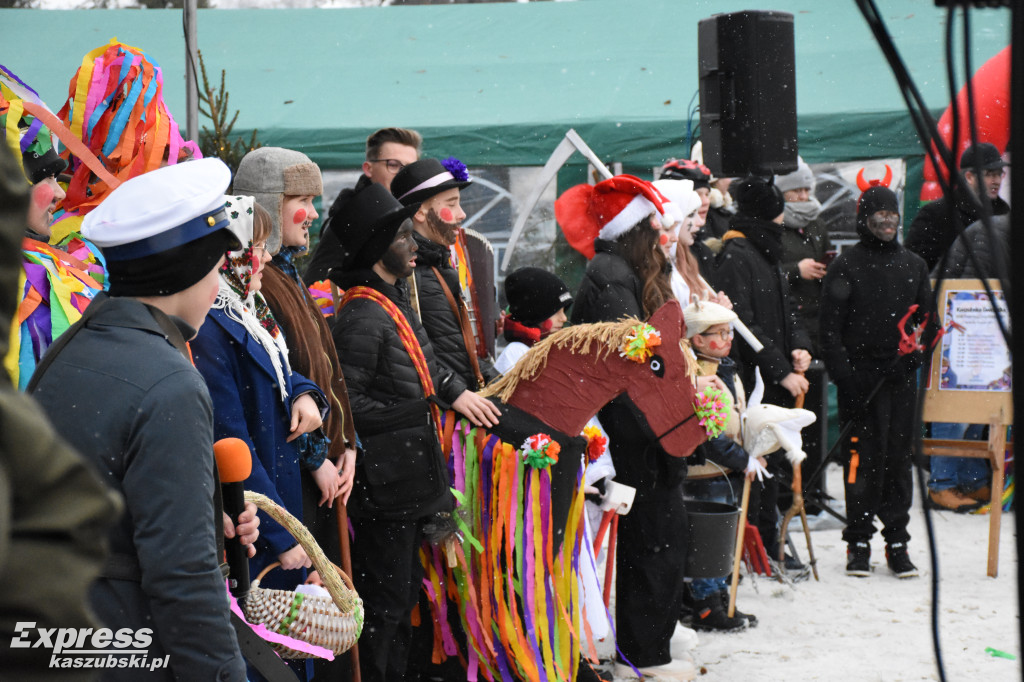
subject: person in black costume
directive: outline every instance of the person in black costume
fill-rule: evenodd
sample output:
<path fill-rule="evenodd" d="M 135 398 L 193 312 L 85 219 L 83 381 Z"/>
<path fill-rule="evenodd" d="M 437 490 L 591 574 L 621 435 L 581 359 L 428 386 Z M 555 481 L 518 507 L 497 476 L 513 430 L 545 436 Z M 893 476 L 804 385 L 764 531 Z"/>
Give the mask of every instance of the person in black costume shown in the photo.
<path fill-rule="evenodd" d="M 875 186 L 862 193 L 855 218 L 860 242 L 845 250 L 833 263 L 826 274 L 820 320 L 823 355 L 827 370 L 837 385 L 840 422 L 855 422 L 843 444 L 847 513 L 847 526 L 842 536 L 848 545 L 847 575 L 864 577 L 870 574 L 870 540 L 875 531 L 873 520 L 876 515 L 882 522 L 889 568 L 900 578 L 915 577 L 918 573 L 907 552 L 909 512 L 912 500 L 911 450 L 918 384 L 916 370 L 923 356 L 921 352 L 899 357 L 899 321 L 913 304 L 919 305 L 915 320 L 934 310 L 926 262 L 896 241 L 900 215 L 897 195 L 884 186 Z M 875 386 L 880 385 L 872 400 L 866 402 Z"/>
<path fill-rule="evenodd" d="M 419 204 L 404 207 L 382 187 L 373 183 L 354 196 L 337 215 L 337 227 L 344 249 L 343 268 L 331 270 L 331 279 L 346 290 L 333 330 L 338 355 L 348 380 L 350 400 L 363 451 L 357 462 L 354 489 L 348 506 L 354 532 L 352 548 L 353 581 L 365 604 L 366 622 L 359 643 L 362 680 L 400 680 L 405 679 L 412 628 L 410 616 L 420 594 L 423 569 L 417 553 L 426 527 L 454 507 L 445 462 L 439 443 L 434 404 L 460 412 L 477 425 L 493 426 L 501 414 L 493 404 L 463 388 L 437 361 L 432 344 L 411 307 L 405 281 L 416 264 L 416 246 L 409 217 Z"/>

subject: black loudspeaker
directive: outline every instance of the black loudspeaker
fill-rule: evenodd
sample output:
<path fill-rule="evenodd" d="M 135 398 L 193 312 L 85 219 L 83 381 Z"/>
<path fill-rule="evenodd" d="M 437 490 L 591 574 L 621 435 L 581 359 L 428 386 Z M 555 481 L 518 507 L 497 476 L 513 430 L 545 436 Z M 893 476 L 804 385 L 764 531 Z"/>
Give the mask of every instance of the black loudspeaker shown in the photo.
<path fill-rule="evenodd" d="M 733 177 L 751 174 L 784 174 L 797 169 L 797 138 L 794 27 L 793 15 L 784 12 L 762 11 L 743 11 L 734 13 L 715 15 L 698 23 L 700 120 L 704 162 L 717 177 Z"/>

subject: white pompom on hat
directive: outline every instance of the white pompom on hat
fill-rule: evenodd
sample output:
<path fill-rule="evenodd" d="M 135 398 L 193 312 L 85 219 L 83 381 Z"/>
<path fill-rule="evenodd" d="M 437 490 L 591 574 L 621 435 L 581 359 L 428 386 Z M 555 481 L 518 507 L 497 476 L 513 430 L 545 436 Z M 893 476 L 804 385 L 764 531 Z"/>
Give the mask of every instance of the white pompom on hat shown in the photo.
<path fill-rule="evenodd" d="M 594 239 L 614 240 L 627 232 L 650 214 L 657 213 L 663 226 L 668 227 L 677 222 L 666 207 L 668 200 L 652 183 L 631 175 L 618 175 L 593 185 L 583 184 L 572 187 L 561 195 L 555 202 L 555 213 L 556 219 L 570 245 L 589 259 L 595 256 Z"/>

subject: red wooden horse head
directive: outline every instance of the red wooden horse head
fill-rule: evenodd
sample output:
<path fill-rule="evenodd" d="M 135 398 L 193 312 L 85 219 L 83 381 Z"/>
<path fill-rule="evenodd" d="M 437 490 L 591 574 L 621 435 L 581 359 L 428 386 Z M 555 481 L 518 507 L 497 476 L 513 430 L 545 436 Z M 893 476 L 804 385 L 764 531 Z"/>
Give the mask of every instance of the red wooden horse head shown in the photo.
<path fill-rule="evenodd" d="M 553 428 L 567 434 L 579 434 L 587 420 L 612 399 L 626 392 L 641 413 L 651 431 L 668 454 L 687 457 L 708 436 L 694 414 L 696 364 L 689 351 L 684 331 L 685 326 L 680 305 L 673 299 L 657 310 L 646 323 L 631 318 L 618 322 L 577 325 L 554 334 L 532 348 L 508 374 L 485 391 L 485 395 L 495 395 L 508 404 L 530 413 Z"/>

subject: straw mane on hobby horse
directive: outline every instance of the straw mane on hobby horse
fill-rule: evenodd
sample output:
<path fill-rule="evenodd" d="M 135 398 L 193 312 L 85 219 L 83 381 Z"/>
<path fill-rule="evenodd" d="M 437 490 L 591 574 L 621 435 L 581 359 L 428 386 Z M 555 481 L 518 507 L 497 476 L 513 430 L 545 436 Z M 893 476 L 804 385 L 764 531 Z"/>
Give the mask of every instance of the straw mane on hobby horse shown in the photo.
<path fill-rule="evenodd" d="M 695 387 L 696 361 L 688 347 L 681 308 L 673 299 L 657 310 L 646 323 L 637 319 L 574 326 L 556 333 L 534 346 L 509 373 L 483 391 L 503 411 L 499 424 L 491 429 L 473 427 L 466 419 L 445 419 L 443 445 L 450 450 L 448 462 L 458 506 L 454 514 L 464 540 L 443 550 L 436 546 L 425 552 L 427 589 L 438 629 L 437 646 L 450 656 L 458 653 L 448 625 L 446 595 L 454 597 L 466 636 L 469 679 L 501 679 L 562 680 L 575 678 L 582 640 L 578 570 L 582 554 L 583 464 L 589 441 L 580 435 L 588 419 L 613 398 L 626 393 L 661 446 L 670 456 L 685 457 L 706 439 L 704 402 Z"/>

